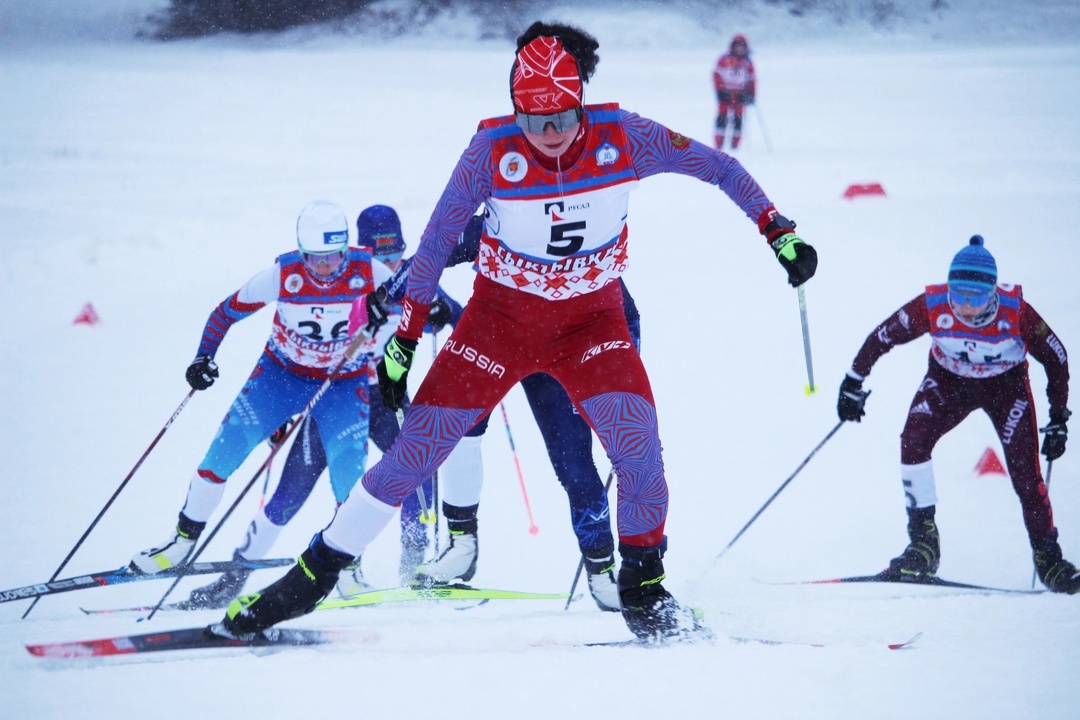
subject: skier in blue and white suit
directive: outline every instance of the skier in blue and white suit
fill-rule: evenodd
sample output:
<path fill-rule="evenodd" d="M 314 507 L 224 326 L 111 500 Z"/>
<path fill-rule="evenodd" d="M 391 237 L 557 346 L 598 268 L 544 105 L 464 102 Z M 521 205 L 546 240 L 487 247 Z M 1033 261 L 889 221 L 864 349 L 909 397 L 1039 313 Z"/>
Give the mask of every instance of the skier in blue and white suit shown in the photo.
<path fill-rule="evenodd" d="M 272 495 L 256 512 L 248 526 L 244 538 L 232 554 L 235 561 L 264 559 L 285 527 L 306 503 L 327 466 L 327 455 L 317 419 L 309 416 L 294 433 L 295 437 Z M 396 300 L 372 306 L 373 312 L 381 315 L 380 323 L 392 319 L 395 326 L 400 312 L 400 299 L 405 292 L 410 260 L 401 258 L 406 248 L 399 218 L 394 209 L 385 205 L 373 205 L 361 211 L 356 222 L 356 244 L 373 252 L 374 268 L 384 264 L 393 275 L 380 286 L 383 298 L 390 292 Z M 400 573 L 404 581 L 411 579 L 425 555 L 429 542 L 427 527 L 421 520 L 422 507 L 417 492 L 403 500 L 401 510 L 401 544 Z M 223 608 L 240 593 L 253 570 L 239 563 L 210 583 L 192 590 L 187 603 L 194 608 Z M 385 406 L 375 386 L 371 383 L 368 390 L 369 441 L 385 454 L 397 437 L 399 426 L 395 411 Z M 440 288 L 433 304 L 427 331 L 436 331 L 446 324 L 453 326 L 462 311 L 462 307 Z M 369 590 L 358 557 L 339 577 L 337 588 L 342 597 Z M 372 368 L 381 357 L 383 347 L 393 333 L 392 324 L 385 324 L 377 333 L 370 361 Z M 427 507 L 433 504 L 433 487 L 430 479 L 421 486 Z M 286 423 L 270 439 L 271 444 L 286 434 L 288 427 Z M 356 300 L 365 311 L 365 324 L 368 295 Z M 373 373 L 368 382 L 374 383 Z"/>
<path fill-rule="evenodd" d="M 353 301 L 366 295 L 390 276 L 387 267 L 372 263 L 370 249 L 348 247 L 348 221 L 340 206 L 319 199 L 305 206 L 297 219 L 297 250 L 279 256 L 273 266 L 258 274 L 216 307 L 206 323 L 194 361 L 185 374 L 193 390 L 208 389 L 219 375 L 214 356 L 231 325 L 276 302 L 272 333 L 257 363 L 222 422 L 204 458 L 192 477 L 176 528 L 164 542 L 135 554 L 131 562 L 133 569 L 152 574 L 185 562 L 223 495 L 225 483 L 251 452 L 289 418 L 301 412 L 344 357 L 349 342 L 348 319 Z M 341 504 L 366 466 L 368 430 L 368 386 L 374 341 L 369 341 L 345 364 L 311 412 L 322 428 L 334 496 Z"/>

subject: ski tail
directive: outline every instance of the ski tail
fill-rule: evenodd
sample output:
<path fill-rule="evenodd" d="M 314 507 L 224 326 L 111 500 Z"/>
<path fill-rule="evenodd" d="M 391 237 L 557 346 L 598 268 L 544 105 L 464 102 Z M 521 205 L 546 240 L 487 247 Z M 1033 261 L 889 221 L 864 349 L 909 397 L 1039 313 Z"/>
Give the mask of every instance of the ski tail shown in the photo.
<path fill-rule="evenodd" d="M 980 592 L 1027 594 L 1040 594 L 1046 591 L 1039 589 L 1025 589 L 1005 588 L 968 583 L 949 580 L 935 576 L 916 577 L 912 576 L 900 576 L 887 570 L 873 575 L 849 576 L 805 581 L 801 581 L 793 584 L 811 585 L 851 583 L 891 583 L 905 585 L 918 585 L 970 590 Z"/>
<path fill-rule="evenodd" d="M 89 640 L 35 644 L 26 644 L 26 649 L 32 655 L 43 658 L 68 660 L 83 658 L 117 656 L 153 652 L 230 647 L 253 648 L 285 646 L 290 647 L 323 645 L 345 639 L 345 634 L 339 631 L 289 628 L 271 628 L 272 632 L 249 639 L 229 638 L 214 634 L 205 627 L 192 627 L 178 629 Z"/>

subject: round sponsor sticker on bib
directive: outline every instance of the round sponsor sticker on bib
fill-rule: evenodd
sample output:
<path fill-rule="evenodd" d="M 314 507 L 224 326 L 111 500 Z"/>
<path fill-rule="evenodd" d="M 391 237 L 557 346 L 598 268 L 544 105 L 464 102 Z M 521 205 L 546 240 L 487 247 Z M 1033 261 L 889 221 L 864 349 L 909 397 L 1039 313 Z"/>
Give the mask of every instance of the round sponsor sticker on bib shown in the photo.
<path fill-rule="evenodd" d="M 499 166 L 500 173 L 508 182 L 518 182 L 523 180 L 528 170 L 528 165 L 526 159 L 522 154 L 515 152 L 509 152 L 501 158 Z"/>

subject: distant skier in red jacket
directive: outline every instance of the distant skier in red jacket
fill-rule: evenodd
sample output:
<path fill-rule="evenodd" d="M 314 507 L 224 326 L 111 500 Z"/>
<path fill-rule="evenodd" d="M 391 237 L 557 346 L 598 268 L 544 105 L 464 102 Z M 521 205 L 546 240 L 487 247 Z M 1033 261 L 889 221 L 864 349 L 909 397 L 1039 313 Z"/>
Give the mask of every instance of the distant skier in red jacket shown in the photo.
<path fill-rule="evenodd" d="M 713 82 L 717 94 L 718 112 L 716 121 L 715 144 L 717 149 L 722 149 L 724 144 L 728 114 L 732 114 L 731 149 L 737 148 L 741 140 L 742 122 L 744 106 L 753 105 L 756 93 L 756 84 L 754 67 L 749 55 L 748 44 L 745 35 L 737 34 L 732 39 L 728 52 L 719 58 L 713 73 Z"/>

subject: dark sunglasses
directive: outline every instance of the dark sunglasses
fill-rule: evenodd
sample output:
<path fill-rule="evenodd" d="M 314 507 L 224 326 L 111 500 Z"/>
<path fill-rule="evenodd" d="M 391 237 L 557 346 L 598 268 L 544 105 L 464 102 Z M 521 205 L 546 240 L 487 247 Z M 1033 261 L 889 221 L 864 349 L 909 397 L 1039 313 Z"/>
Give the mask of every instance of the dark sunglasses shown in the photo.
<path fill-rule="evenodd" d="M 542 134 L 548 123 L 552 124 L 557 132 L 563 132 L 572 128 L 581 122 L 582 115 L 580 107 L 557 113 L 544 115 L 534 114 L 516 113 L 515 118 L 516 123 L 523 131 L 535 134 Z"/>

